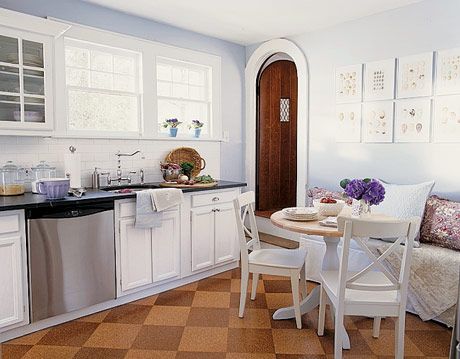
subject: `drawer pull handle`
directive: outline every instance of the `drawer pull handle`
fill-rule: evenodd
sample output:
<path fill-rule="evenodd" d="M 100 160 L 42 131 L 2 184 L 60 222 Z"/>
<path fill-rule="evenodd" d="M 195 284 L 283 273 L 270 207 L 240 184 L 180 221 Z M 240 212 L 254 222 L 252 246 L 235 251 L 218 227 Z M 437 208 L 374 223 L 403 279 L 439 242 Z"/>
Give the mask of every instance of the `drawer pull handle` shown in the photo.
<path fill-rule="evenodd" d="M 213 197 L 212 200 L 214 202 L 218 201 L 221 199 L 218 197 Z"/>
<path fill-rule="evenodd" d="M 211 212 L 220 212 L 220 209 L 216 208 L 211 210 L 213 211 Z"/>

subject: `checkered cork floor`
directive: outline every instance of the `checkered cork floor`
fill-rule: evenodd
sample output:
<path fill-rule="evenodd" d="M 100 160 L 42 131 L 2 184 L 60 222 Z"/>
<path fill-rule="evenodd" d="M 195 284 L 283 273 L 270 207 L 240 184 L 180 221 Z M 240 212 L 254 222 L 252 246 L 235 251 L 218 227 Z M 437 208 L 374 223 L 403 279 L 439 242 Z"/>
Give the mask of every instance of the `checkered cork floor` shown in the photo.
<path fill-rule="evenodd" d="M 284 359 L 305 358 L 333 358 L 333 333 L 331 320 L 327 313 L 325 337 L 318 337 L 316 333 L 318 311 L 314 311 L 303 316 L 303 330 L 296 329 L 294 320 L 275 321 L 270 318 L 276 309 L 291 304 L 290 282 L 282 277 L 266 276 L 259 283 L 257 300 L 247 302 L 245 318 L 240 320 L 237 314 L 239 301 L 240 279 L 239 270 L 232 270 L 170 291 L 31 334 L 5 343 L 2 347 L 3 359 L 22 358 L 64 359 L 71 358 L 86 359 L 90 358 L 131 359 L 207 358 L 211 359 L 228 358 Z M 344 351 L 344 357 L 357 358 L 393 358 L 394 336 L 394 322 L 390 319 L 383 320 L 380 339 L 372 339 L 372 320 L 361 317 L 347 317 L 345 322 L 350 336 L 352 350 Z M 447 358 L 451 332 L 444 326 L 431 322 L 424 323 L 418 317 L 408 314 L 407 319 L 405 351 L 406 358 Z"/>

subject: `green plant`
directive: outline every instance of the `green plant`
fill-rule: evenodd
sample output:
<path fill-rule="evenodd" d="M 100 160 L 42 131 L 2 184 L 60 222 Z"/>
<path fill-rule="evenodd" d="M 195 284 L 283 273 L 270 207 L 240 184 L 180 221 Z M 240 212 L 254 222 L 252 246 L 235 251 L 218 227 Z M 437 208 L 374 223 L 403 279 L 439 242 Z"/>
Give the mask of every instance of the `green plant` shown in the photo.
<path fill-rule="evenodd" d="M 183 162 L 180 164 L 182 171 L 182 173 L 187 176 L 191 179 L 191 174 L 194 168 L 194 164 L 189 162 Z"/>

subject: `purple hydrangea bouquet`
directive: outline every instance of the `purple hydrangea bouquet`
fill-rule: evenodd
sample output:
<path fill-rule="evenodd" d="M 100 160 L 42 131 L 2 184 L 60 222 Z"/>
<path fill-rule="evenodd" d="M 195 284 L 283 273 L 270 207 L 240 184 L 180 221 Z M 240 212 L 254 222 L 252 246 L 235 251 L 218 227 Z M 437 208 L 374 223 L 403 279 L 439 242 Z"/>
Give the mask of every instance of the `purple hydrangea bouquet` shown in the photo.
<path fill-rule="evenodd" d="M 171 137 L 176 137 L 178 129 L 178 126 L 183 122 L 178 121 L 178 119 L 176 118 L 169 118 L 171 119 L 166 119 L 163 123 L 163 127 L 165 128 L 169 128 L 170 136 Z"/>
<path fill-rule="evenodd" d="M 370 213 L 370 206 L 379 204 L 385 199 L 385 189 L 379 180 L 366 178 L 364 179 L 355 179 L 351 180 L 347 179 L 341 181 L 340 184 L 347 196 L 353 199 L 352 208 L 352 215 L 358 217 Z"/>

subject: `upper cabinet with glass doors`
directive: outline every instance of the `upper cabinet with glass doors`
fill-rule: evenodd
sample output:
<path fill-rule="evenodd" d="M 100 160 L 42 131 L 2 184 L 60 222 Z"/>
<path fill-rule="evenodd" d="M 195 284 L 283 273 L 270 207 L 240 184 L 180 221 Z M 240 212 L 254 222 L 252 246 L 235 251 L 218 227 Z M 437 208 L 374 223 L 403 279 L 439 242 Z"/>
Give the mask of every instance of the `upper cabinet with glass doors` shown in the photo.
<path fill-rule="evenodd" d="M 50 60 L 52 42 L 50 37 L 34 34 L 29 34 L 22 31 L 15 31 L 0 27 L 0 129 L 9 130 L 51 130 L 53 122 L 52 115 L 53 111 L 52 104 L 52 89 Z"/>

